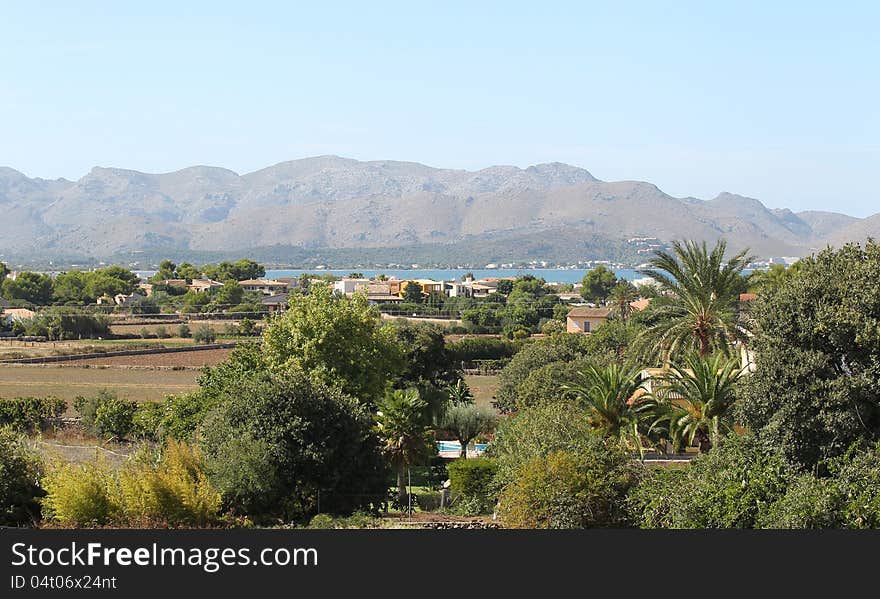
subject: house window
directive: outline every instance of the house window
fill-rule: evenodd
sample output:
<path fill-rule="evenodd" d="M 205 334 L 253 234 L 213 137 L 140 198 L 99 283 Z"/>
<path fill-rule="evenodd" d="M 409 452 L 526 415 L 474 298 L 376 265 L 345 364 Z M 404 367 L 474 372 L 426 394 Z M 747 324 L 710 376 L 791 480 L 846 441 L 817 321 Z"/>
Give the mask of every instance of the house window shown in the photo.
<path fill-rule="evenodd" d="M 590 332 L 590 322 L 588 321 L 584 321 L 583 326 L 583 331 L 586 332 Z"/>

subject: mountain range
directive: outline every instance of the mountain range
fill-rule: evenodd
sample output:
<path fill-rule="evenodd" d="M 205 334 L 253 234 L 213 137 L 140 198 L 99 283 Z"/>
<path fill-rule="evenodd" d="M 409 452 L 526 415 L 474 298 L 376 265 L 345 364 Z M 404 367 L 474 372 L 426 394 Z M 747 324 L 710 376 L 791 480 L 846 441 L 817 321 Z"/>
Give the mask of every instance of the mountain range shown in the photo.
<path fill-rule="evenodd" d="M 298 257 L 326 254 L 393 256 L 407 249 L 406 255 L 445 255 L 504 261 L 527 260 L 613 259 L 633 256 L 625 240 L 635 237 L 654 237 L 666 242 L 677 239 L 727 240 L 733 249 L 747 247 L 757 256 L 802 256 L 821 248 L 880 235 L 880 214 L 861 219 L 837 213 L 766 208 L 759 200 L 724 192 L 708 201 L 670 196 L 651 183 L 636 181 L 602 182 L 584 169 L 560 163 L 540 164 L 523 169 L 511 166 L 495 166 L 476 171 L 438 169 L 416 163 L 392 161 L 358 161 L 333 155 L 284 162 L 243 176 L 224 168 L 197 166 L 161 175 L 99 166 L 77 181 L 30 178 L 11 168 L 0 167 L 0 213 L 5 224 L 0 231 L 0 254 L 107 257 L 138 251 L 184 257 L 190 253 L 239 256 L 258 251 Z"/>

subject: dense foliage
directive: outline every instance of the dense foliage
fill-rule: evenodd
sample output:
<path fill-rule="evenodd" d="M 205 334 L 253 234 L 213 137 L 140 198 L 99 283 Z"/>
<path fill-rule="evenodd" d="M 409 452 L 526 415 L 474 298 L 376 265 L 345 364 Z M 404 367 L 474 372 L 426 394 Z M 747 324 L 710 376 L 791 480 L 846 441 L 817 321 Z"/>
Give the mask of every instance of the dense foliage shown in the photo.
<path fill-rule="evenodd" d="M 38 454 L 31 449 L 23 435 L 5 426 L 0 426 L 0 526 L 18 526 L 31 524 L 40 520 L 40 510 L 39 499 L 43 494 L 40 483 L 43 466 Z"/>
<path fill-rule="evenodd" d="M 810 468 L 845 452 L 852 443 L 862 439 L 877 440 L 880 432 L 880 326 L 880 244 L 871 241 L 863 247 L 849 245 L 838 250 L 825 250 L 813 258 L 804 260 L 799 270 L 782 285 L 760 300 L 754 311 L 756 334 L 751 344 L 755 352 L 756 371 L 743 379 L 740 418 L 744 424 L 757 432 L 768 448 L 779 447 L 791 463 Z"/>
<path fill-rule="evenodd" d="M 369 413 L 355 399 L 295 371 L 282 374 L 259 373 L 231 381 L 220 393 L 219 402 L 201 425 L 200 436 L 211 479 L 223 496 L 224 504 L 235 513 L 261 518 L 277 517 L 292 518 L 313 513 L 319 500 L 323 511 L 350 511 L 358 508 L 374 506 L 384 500 L 386 473 Z"/>

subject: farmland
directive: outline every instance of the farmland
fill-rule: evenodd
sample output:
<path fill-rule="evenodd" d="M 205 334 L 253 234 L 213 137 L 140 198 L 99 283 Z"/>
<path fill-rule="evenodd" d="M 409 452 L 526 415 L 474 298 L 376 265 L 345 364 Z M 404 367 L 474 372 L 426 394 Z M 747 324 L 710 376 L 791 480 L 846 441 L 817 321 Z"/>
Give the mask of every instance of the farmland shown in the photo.
<path fill-rule="evenodd" d="M 196 369 L 146 368 L 93 367 L 46 365 L 5 365 L 0 365 L 0 397 L 37 396 L 53 395 L 69 401 L 77 396 L 93 394 L 102 389 L 114 391 L 122 398 L 140 401 L 162 400 L 166 395 L 188 392 L 197 388 L 196 381 L 199 373 Z"/>

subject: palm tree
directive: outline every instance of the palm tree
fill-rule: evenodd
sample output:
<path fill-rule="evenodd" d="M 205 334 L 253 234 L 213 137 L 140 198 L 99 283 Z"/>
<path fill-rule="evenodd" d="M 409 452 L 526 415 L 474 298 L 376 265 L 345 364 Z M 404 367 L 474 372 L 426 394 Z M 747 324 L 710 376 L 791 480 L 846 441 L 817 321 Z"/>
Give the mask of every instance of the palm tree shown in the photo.
<path fill-rule="evenodd" d="M 647 395 L 638 395 L 642 384 L 640 369 L 612 362 L 609 366 L 602 368 L 591 365 L 579 372 L 580 384 L 563 385 L 564 389 L 572 391 L 587 410 L 587 417 L 590 424 L 603 438 L 624 439 L 627 444 L 636 446 L 642 451 L 641 436 L 642 423 L 645 419 L 645 412 L 651 400 Z"/>
<path fill-rule="evenodd" d="M 459 379 L 455 384 L 446 385 L 445 390 L 449 399 L 453 405 L 472 404 L 474 400 L 472 393 L 468 385 L 463 379 Z"/>
<path fill-rule="evenodd" d="M 450 432 L 461 444 L 460 458 L 467 458 L 466 448 L 480 434 L 491 432 L 497 423 L 498 417 L 493 409 L 472 404 L 457 404 L 448 408 L 440 422 L 440 428 Z"/>
<path fill-rule="evenodd" d="M 688 351 L 695 351 L 704 358 L 717 349 L 727 354 L 735 341 L 745 341 L 748 332 L 738 317 L 738 300 L 744 286 L 742 271 L 751 259 L 745 250 L 725 261 L 726 242 L 720 240 L 710 253 L 705 244 L 688 241 L 683 245 L 678 242 L 673 243 L 674 255 L 660 250 L 649 263 L 651 268 L 640 272 L 654 279 L 659 285 L 664 296 L 652 302 L 647 314 L 655 321 L 642 335 L 662 353 L 665 360 Z"/>
<path fill-rule="evenodd" d="M 696 438 L 702 454 L 708 452 L 732 428 L 731 407 L 735 400 L 735 384 L 742 371 L 737 359 L 718 353 L 705 358 L 691 352 L 680 364 L 673 364 L 667 372 L 659 378 L 655 395 L 659 400 L 656 406 L 658 420 L 667 423 L 670 438 L 676 446 L 691 445 Z"/>
<path fill-rule="evenodd" d="M 621 281 L 610 292 L 607 302 L 611 309 L 611 314 L 616 315 L 622 322 L 626 321 L 633 311 L 631 303 L 639 298 L 639 293 L 633 284 L 627 281 Z"/>
<path fill-rule="evenodd" d="M 410 466 L 424 459 L 433 449 L 431 430 L 429 426 L 430 419 L 428 402 L 421 397 L 416 389 L 390 391 L 377 405 L 376 419 L 383 450 L 389 457 L 392 464 L 397 470 L 398 500 L 402 506 L 407 500 L 406 484 L 406 474 Z"/>

